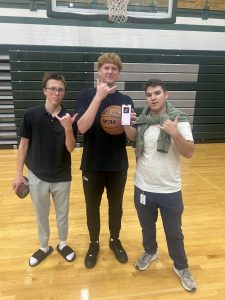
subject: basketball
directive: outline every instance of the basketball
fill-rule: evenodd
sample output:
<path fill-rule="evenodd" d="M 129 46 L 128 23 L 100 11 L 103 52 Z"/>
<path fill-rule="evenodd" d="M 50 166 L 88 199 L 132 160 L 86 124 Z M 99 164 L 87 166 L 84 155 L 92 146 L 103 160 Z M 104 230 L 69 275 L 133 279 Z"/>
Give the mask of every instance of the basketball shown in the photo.
<path fill-rule="evenodd" d="M 21 183 L 18 188 L 16 192 L 16 194 L 20 199 L 24 199 L 29 193 L 29 188 L 28 184 L 22 183 Z M 28 183 L 28 178 L 24 176 L 24 177 Z"/>
<path fill-rule="evenodd" d="M 103 130 L 109 134 L 114 135 L 118 135 L 124 132 L 124 129 L 122 125 L 121 124 L 121 108 L 122 107 L 115 105 L 107 107 L 103 112 L 102 112 L 100 120 Z"/>

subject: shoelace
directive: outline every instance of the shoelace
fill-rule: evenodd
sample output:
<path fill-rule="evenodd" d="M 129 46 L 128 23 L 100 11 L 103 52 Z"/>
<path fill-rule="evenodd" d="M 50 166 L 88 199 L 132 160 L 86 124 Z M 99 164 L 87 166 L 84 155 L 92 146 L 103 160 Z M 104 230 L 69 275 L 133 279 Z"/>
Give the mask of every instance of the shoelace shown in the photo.
<path fill-rule="evenodd" d="M 145 262 L 148 262 L 150 254 L 149 254 L 145 252 L 142 257 Z"/>
<path fill-rule="evenodd" d="M 182 270 L 182 277 L 187 280 L 192 281 L 193 281 L 192 277 L 190 273 L 187 269 L 183 269 L 185 270 Z"/>

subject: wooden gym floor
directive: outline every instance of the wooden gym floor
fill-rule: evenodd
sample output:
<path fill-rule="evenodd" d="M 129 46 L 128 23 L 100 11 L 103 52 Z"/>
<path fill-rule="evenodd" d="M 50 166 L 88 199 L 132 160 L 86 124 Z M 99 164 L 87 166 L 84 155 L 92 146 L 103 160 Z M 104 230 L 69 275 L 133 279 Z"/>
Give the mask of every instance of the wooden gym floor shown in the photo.
<path fill-rule="evenodd" d="M 160 217 L 158 223 L 159 258 L 144 272 L 137 271 L 134 267 L 134 262 L 142 251 L 141 238 L 141 232 L 133 202 L 133 179 L 135 164 L 133 149 L 128 147 L 130 165 L 124 199 L 124 212 L 121 238 L 129 256 L 129 262 L 124 265 L 118 264 L 108 246 L 107 203 L 104 195 L 101 210 L 102 224 L 100 241 L 101 245 L 99 260 L 95 268 L 90 270 L 85 269 L 83 262 L 88 244 L 88 235 L 86 225 L 85 209 L 81 178 L 79 166 L 82 148 L 77 148 L 73 153 L 73 178 L 71 194 L 69 244 L 76 250 L 77 258 L 73 263 L 66 263 L 55 250 L 45 261 L 35 268 L 28 267 L 28 258 L 39 246 L 36 231 L 35 217 L 29 196 L 24 201 L 17 198 L 11 188 L 11 182 L 15 175 L 17 150 L 0 150 L 0 243 L 1 247 L 0 264 L 0 300 L 42 299 L 81 300 L 161 300 L 211 299 L 221 300 L 225 299 L 225 153 L 225 144 L 197 144 L 194 157 L 190 160 L 182 159 L 183 193 L 185 208 L 183 219 L 183 229 L 190 268 L 197 281 L 198 287 L 197 292 L 190 294 L 183 289 L 178 278 L 172 270 L 172 263 L 168 255 Z M 58 241 L 53 206 L 50 217 L 51 227 L 50 245 L 55 248 Z"/>

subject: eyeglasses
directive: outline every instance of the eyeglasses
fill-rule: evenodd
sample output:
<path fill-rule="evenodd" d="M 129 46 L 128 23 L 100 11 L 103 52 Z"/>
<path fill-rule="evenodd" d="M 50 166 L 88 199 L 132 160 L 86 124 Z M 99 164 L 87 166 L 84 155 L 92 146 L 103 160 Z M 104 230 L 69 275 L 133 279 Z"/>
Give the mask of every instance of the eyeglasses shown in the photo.
<path fill-rule="evenodd" d="M 58 89 L 54 87 L 49 87 L 51 88 L 44 88 L 47 89 L 52 93 L 57 93 L 61 94 L 65 92 L 65 89 L 61 88 Z"/>

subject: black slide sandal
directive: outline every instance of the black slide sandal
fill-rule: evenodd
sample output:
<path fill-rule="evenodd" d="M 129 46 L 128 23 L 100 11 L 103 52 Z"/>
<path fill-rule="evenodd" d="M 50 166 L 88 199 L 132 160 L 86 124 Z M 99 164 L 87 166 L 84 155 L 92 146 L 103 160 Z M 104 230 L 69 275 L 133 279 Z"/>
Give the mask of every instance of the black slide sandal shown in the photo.
<path fill-rule="evenodd" d="M 32 256 L 33 258 L 37 259 L 38 262 L 34 265 L 32 265 L 31 266 L 30 261 L 29 259 L 29 264 L 31 267 L 35 267 L 36 266 L 40 263 L 49 255 L 53 252 L 53 248 L 50 246 L 49 245 L 49 249 L 46 253 L 40 249 L 35 252 Z"/>
<path fill-rule="evenodd" d="M 67 262 L 71 262 L 75 260 L 76 256 L 75 251 L 70 247 L 68 245 L 64 246 L 62 250 L 61 251 L 58 244 L 57 247 L 58 248 L 56 248 L 59 254 L 62 255 L 62 256 Z M 70 260 L 69 260 L 65 257 L 68 256 L 69 254 L 73 253 L 74 253 L 74 257 Z"/>

